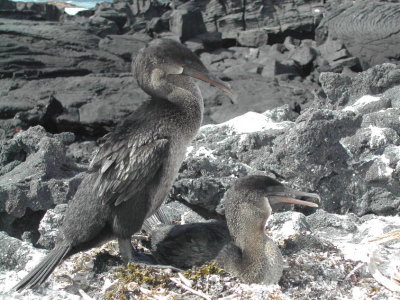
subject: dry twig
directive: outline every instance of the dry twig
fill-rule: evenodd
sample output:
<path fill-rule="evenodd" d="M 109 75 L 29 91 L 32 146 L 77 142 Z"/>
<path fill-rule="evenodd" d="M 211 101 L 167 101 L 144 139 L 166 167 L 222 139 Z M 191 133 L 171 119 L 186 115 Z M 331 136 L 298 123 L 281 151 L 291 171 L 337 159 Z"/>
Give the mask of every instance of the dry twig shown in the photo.
<path fill-rule="evenodd" d="M 207 300 L 211 300 L 211 298 L 207 295 L 204 293 L 200 291 L 197 291 L 186 285 L 179 279 L 177 278 L 171 278 L 169 279 L 177 285 L 177 286 L 182 288 L 190 292 Z"/>

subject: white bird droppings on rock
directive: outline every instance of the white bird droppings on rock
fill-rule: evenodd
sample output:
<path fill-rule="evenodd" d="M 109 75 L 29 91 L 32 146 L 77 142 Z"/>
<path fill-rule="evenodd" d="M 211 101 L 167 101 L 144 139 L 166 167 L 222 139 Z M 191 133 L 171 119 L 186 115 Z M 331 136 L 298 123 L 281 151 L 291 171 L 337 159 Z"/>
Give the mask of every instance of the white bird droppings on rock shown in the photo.
<path fill-rule="evenodd" d="M 245 114 L 232 119 L 226 122 L 221 124 L 222 127 L 224 125 L 232 128 L 233 132 L 238 134 L 249 133 L 258 131 L 262 131 L 270 129 L 283 129 L 287 127 L 287 123 L 292 123 L 287 121 L 283 122 L 275 122 L 270 118 L 264 115 L 257 113 L 253 112 L 249 112 Z"/>
<path fill-rule="evenodd" d="M 371 148 L 377 148 L 378 146 L 386 143 L 387 139 L 385 132 L 385 129 L 370 125 L 368 128 L 370 129 L 371 133 L 370 143 L 369 143 Z"/>
<path fill-rule="evenodd" d="M 214 125 L 205 125 L 200 129 L 200 133 L 203 133 L 213 128 L 227 127 L 230 130 L 227 130 L 227 134 L 243 134 L 261 131 L 272 130 L 276 130 L 288 128 L 292 123 L 291 121 L 276 122 L 271 118 L 262 114 L 254 112 L 247 112 L 247 113 L 220 124 Z"/>
<path fill-rule="evenodd" d="M 375 102 L 381 100 L 381 97 L 373 96 L 369 95 L 365 95 L 360 98 L 353 104 L 348 106 L 343 109 L 345 111 L 349 111 L 358 112 L 360 108 L 361 108 L 373 102 Z"/>

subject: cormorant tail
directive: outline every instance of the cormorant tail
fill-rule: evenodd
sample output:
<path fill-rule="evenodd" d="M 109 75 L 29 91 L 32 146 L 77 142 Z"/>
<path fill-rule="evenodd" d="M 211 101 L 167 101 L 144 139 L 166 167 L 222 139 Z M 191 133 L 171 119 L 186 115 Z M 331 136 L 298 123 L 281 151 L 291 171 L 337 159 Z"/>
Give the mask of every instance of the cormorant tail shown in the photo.
<path fill-rule="evenodd" d="M 32 288 L 37 286 L 41 284 L 49 277 L 52 272 L 56 267 L 63 259 L 71 249 L 71 245 L 58 245 L 53 249 L 52 249 L 46 257 L 30 272 L 13 288 L 16 290 L 21 290 L 27 288 Z"/>
<path fill-rule="evenodd" d="M 145 220 L 142 226 L 142 229 L 147 232 L 150 233 L 155 226 L 162 224 L 172 224 L 172 222 L 166 213 L 163 207 L 160 207 L 154 214 Z"/>
<path fill-rule="evenodd" d="M 172 224 L 172 221 L 169 216 L 166 212 L 164 207 L 160 207 L 154 214 L 157 218 L 162 224 Z"/>

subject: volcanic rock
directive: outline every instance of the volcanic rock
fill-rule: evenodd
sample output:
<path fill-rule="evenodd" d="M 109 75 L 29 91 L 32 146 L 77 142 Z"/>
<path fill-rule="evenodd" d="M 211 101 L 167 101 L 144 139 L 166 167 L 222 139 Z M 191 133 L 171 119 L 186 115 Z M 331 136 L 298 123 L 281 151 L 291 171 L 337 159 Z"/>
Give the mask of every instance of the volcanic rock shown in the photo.
<path fill-rule="evenodd" d="M 15 23 L 11 22 L 4 22 L 0 23 L 0 31 L 2 35 L 3 46 L 0 49 L 0 78 L 34 78 L 32 79 L 77 76 L 82 76 L 91 73 L 106 72 L 119 72 L 129 70 L 129 64 L 125 63 L 124 60 L 113 54 L 98 49 L 99 37 L 89 33 L 83 26 L 76 24 L 46 23 L 32 23 L 32 21 L 19 20 Z"/>
<path fill-rule="evenodd" d="M 350 105 L 352 104 L 361 97 L 365 95 L 375 95 L 380 94 L 393 87 L 400 84 L 400 71 L 396 65 L 390 64 L 383 64 L 374 67 L 353 77 L 351 77 L 344 75 L 329 73 L 322 73 L 320 77 L 320 81 L 323 89 L 327 97 L 325 103 L 327 102 L 337 107 L 345 105 Z"/>
<path fill-rule="evenodd" d="M 37 262 L 37 259 L 44 258 L 43 251 L 35 248 L 31 245 L 18 239 L 10 237 L 4 232 L 0 231 L 0 243 L 1 247 L 0 256 L 0 271 L 9 270 L 20 270 L 27 266 Z M 32 260 L 35 256 L 36 258 Z"/>
<path fill-rule="evenodd" d="M 170 16 L 170 22 L 169 27 L 172 33 L 178 36 L 182 42 L 187 40 L 198 35 L 206 32 L 206 30 L 201 12 L 197 9 L 195 9 L 191 6 L 182 6 L 178 9 L 174 10 L 173 11 Z"/>
<path fill-rule="evenodd" d="M 322 21 L 317 30 L 317 42 L 322 44 L 325 39 L 340 40 L 352 56 L 359 58 L 361 65 L 364 70 L 372 66 L 386 62 L 398 60 L 400 53 L 397 45 L 400 40 L 400 25 L 398 21 L 400 14 L 400 3 L 392 3 L 371 1 L 367 3 L 359 2 L 352 2 L 338 7 L 330 12 Z"/>
<path fill-rule="evenodd" d="M 321 72 L 325 72 L 329 71 L 334 72 L 341 72 L 345 67 L 349 68 L 358 69 L 359 65 L 359 59 L 356 57 L 352 57 L 342 42 L 338 40 L 333 40 L 329 37 L 323 44 L 317 47 L 321 55 L 322 62 L 318 63 L 320 64 L 319 68 Z"/>
<path fill-rule="evenodd" d="M 66 131 L 71 131 L 78 135 L 99 137 L 107 133 L 116 121 L 133 111 L 148 97 L 137 85 L 131 74 L 103 75 L 94 75 L 79 77 L 44 79 L 34 81 L 26 80 L 19 80 L 17 87 L 10 89 L 11 85 L 15 84 L 16 80 L 1 80 L 0 85 L 5 87 L 1 94 L 4 102 L 0 103 L 0 112 L 7 118 L 15 118 L 12 120 L 20 120 L 20 126 L 24 129 L 39 124 L 45 126 L 48 131 L 55 133 Z M 45 115 L 53 107 L 51 119 L 44 119 Z M 51 106 L 51 98 L 54 104 Z"/>
<path fill-rule="evenodd" d="M 125 60 L 125 61 L 130 63 L 132 60 L 132 56 L 137 54 L 140 49 L 143 48 L 150 39 L 147 35 L 141 34 L 136 34 L 132 35 L 108 35 L 104 38 L 99 41 L 99 49 L 115 54 L 119 56 Z"/>
<path fill-rule="evenodd" d="M 52 21 L 58 21 L 62 15 L 63 11 L 55 5 L 51 4 L 44 3 L 30 2 L 14 2 L 7 0 L 3 0 L 0 4 L 0 18 L 21 19 L 35 20 Z"/>
<path fill-rule="evenodd" d="M 52 135 L 48 133 L 40 126 L 35 126 L 19 133 L 12 139 L 3 144 L 1 150 L 1 160 L 2 172 L 0 178 L 0 200 L 1 205 L 0 212 L 5 213 L 15 218 L 23 217 L 27 208 L 35 211 L 46 210 L 57 204 L 66 203 L 72 198 L 81 179 L 78 175 L 83 169 L 76 166 L 65 155 L 65 145 L 71 143 L 74 139 L 73 134 L 64 133 L 57 135 Z"/>
<path fill-rule="evenodd" d="M 102 8 L 95 11 L 94 17 L 97 17 L 106 19 L 115 23 L 120 31 L 122 29 L 126 23 L 128 18 L 127 18 L 126 14 L 122 13 L 120 13 L 116 10 L 111 8 L 102 7 Z"/>
<path fill-rule="evenodd" d="M 259 47 L 264 45 L 267 44 L 268 40 L 268 34 L 265 30 L 261 29 L 253 29 L 249 30 L 241 31 L 238 35 L 237 39 L 238 43 L 242 46 L 253 47 Z"/>
<path fill-rule="evenodd" d="M 286 106 L 286 117 L 275 120 L 271 117 L 274 113 L 259 114 L 250 113 L 221 124 L 203 126 L 184 163 L 170 198 L 180 198 L 210 210 L 218 206 L 224 192 L 233 181 L 226 175 L 230 173 L 240 176 L 261 170 L 299 188 L 318 192 L 322 198 L 321 207 L 331 212 L 352 212 L 362 215 L 368 213 L 395 214 L 399 212 L 399 190 L 398 173 L 399 113 L 397 108 L 391 108 L 389 100 L 375 101 L 374 97 L 356 99 L 364 92 L 374 91 L 377 99 L 396 99 L 395 89 L 389 87 L 397 84 L 397 68 L 393 65 L 382 65 L 362 73 L 353 78 L 333 73 L 324 73 L 321 77 L 324 90 L 332 98 L 331 102 L 318 97 L 314 100 L 321 108 L 316 105 L 307 109 L 296 119 L 289 117 L 290 108 Z M 390 97 L 379 93 L 390 89 Z M 339 103 L 353 104 L 340 107 Z M 331 193 L 332 189 L 341 193 Z M 335 99 L 334 94 L 342 97 Z M 345 97 L 346 101 L 340 101 Z"/>
<path fill-rule="evenodd" d="M 53 209 L 48 209 L 46 213 L 43 217 L 39 225 L 38 230 L 40 234 L 40 239 L 38 240 L 38 244 L 47 249 L 53 249 L 57 240 L 59 229 L 62 225 L 65 213 L 68 206 L 67 204 L 59 204 Z"/>

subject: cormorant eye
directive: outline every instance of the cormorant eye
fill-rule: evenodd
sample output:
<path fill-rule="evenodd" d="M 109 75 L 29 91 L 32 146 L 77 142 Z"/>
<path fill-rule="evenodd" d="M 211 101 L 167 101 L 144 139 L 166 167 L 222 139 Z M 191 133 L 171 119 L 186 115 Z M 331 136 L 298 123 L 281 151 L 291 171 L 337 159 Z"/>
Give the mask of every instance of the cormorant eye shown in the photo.
<path fill-rule="evenodd" d="M 191 64 L 194 62 L 191 60 L 187 60 L 189 59 L 185 60 L 185 63 L 190 65 Z"/>

